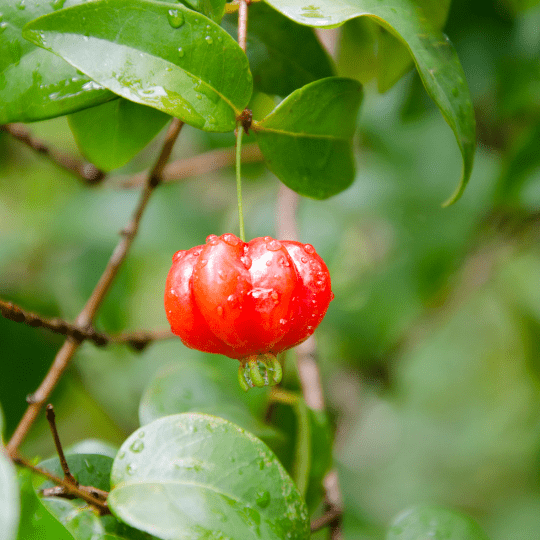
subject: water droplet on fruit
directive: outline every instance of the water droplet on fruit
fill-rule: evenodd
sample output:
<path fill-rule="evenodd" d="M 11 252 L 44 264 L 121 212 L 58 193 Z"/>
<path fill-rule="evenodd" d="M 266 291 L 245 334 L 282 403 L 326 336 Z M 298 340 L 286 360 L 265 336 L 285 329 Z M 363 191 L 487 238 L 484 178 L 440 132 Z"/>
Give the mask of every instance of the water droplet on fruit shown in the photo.
<path fill-rule="evenodd" d="M 276 303 L 278 301 L 279 297 L 278 293 L 276 291 L 272 291 L 272 294 L 271 292 L 270 296 Z"/>
<path fill-rule="evenodd" d="M 209 45 L 213 44 L 213 40 L 211 36 L 207 36 L 206 35 L 205 40 Z"/>
<path fill-rule="evenodd" d="M 128 464 L 126 468 L 126 472 L 127 474 L 132 475 L 136 472 L 137 469 L 137 465 L 132 463 L 130 464 Z"/>
<path fill-rule="evenodd" d="M 269 241 L 266 245 L 267 249 L 271 251 L 276 251 L 280 250 L 281 246 L 281 243 L 277 240 L 274 239 L 274 240 Z"/>
<path fill-rule="evenodd" d="M 199 266 L 202 267 L 206 266 L 208 261 L 205 259 L 201 259 L 199 262 Z"/>
<path fill-rule="evenodd" d="M 182 26 L 184 23 L 184 16 L 182 12 L 180 10 L 176 9 L 170 9 L 168 12 L 168 19 L 170 26 L 174 28 L 178 28 Z"/>
<path fill-rule="evenodd" d="M 272 262 L 271 260 L 267 260 L 265 264 L 267 265 L 265 266 L 269 266 L 267 267 L 271 266 Z"/>
<path fill-rule="evenodd" d="M 309 262 L 308 261 L 307 257 L 301 257 L 301 262 L 305 264 L 305 263 Z"/>
<path fill-rule="evenodd" d="M 172 259 L 173 261 L 174 262 L 178 260 L 183 257 L 183 256 L 186 252 L 186 250 L 179 250 L 174 254 Z"/>
<path fill-rule="evenodd" d="M 228 233 L 229 234 L 223 234 L 221 238 L 228 244 L 232 246 L 237 246 L 241 241 L 239 238 L 232 234 Z"/>
<path fill-rule="evenodd" d="M 246 269 L 250 269 L 252 265 L 252 261 L 250 257 L 248 256 L 242 256 L 240 259 Z"/>
<path fill-rule="evenodd" d="M 266 236 L 262 239 L 266 242 L 269 242 L 273 239 L 269 236 Z"/>
<path fill-rule="evenodd" d="M 137 453 L 141 452 L 144 448 L 144 442 L 139 439 L 138 439 L 134 441 L 130 447 L 130 450 L 135 453 Z"/>
<path fill-rule="evenodd" d="M 212 234 L 206 237 L 206 243 L 210 243 L 212 241 L 217 239 L 218 237 L 216 235 Z"/>
<path fill-rule="evenodd" d="M 238 298 L 233 295 L 229 295 L 227 298 L 227 300 L 231 305 L 233 308 L 238 302 Z"/>
<path fill-rule="evenodd" d="M 182 47 L 179 47 L 178 50 L 178 54 L 180 58 L 184 57 L 185 53 Z"/>
<path fill-rule="evenodd" d="M 219 316 L 223 316 L 224 311 L 222 306 L 218 306 L 217 308 L 217 312 Z"/>
<path fill-rule="evenodd" d="M 331 291 L 330 297 L 330 301 L 332 301 L 335 297 L 334 293 L 332 292 Z"/>
<path fill-rule="evenodd" d="M 225 280 L 225 275 L 223 271 L 221 270 L 218 271 L 218 276 L 221 280 Z"/>
<path fill-rule="evenodd" d="M 305 251 L 309 254 L 314 254 L 315 252 L 315 251 L 314 247 L 310 244 L 305 244 L 303 247 Z"/>
<path fill-rule="evenodd" d="M 278 261 L 278 262 L 281 266 L 288 267 L 290 266 L 290 264 L 285 257 L 281 257 Z"/>
<path fill-rule="evenodd" d="M 256 501 L 257 505 L 261 507 L 261 508 L 265 508 L 269 505 L 271 498 L 270 493 L 267 491 L 262 491 L 257 494 Z"/>
<path fill-rule="evenodd" d="M 324 288 L 324 281 L 320 280 L 316 282 L 316 286 L 320 288 Z"/>
<path fill-rule="evenodd" d="M 285 325 L 289 322 L 288 321 L 287 319 L 280 319 L 279 323 L 284 326 Z"/>

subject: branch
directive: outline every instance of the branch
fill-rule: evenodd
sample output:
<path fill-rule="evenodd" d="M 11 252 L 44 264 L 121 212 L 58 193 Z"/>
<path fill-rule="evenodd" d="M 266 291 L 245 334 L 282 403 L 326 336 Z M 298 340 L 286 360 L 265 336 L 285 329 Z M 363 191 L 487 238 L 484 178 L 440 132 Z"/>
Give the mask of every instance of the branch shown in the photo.
<path fill-rule="evenodd" d="M 171 163 L 165 166 L 162 175 L 162 182 L 166 183 L 176 181 L 183 180 L 190 177 L 199 176 L 218 170 L 222 168 L 235 165 L 235 147 L 225 149 L 213 150 L 193 157 L 180 160 Z M 243 146 L 241 155 L 243 163 L 249 163 L 260 162 L 263 158 L 257 143 L 251 143 Z M 148 173 L 143 172 L 121 182 L 119 187 L 126 188 L 132 188 L 142 186 L 146 180 Z"/>
<path fill-rule="evenodd" d="M 110 259 L 102 275 L 84 308 L 75 321 L 75 325 L 79 327 L 89 327 L 92 323 L 93 319 L 121 266 L 137 233 L 142 215 L 155 188 L 159 185 L 164 167 L 170 156 L 174 144 L 184 123 L 175 118 L 169 128 L 160 154 L 153 169 L 149 174 L 138 205 L 131 221 L 122 232 L 122 237 L 112 254 Z M 28 400 L 30 404 L 14 433 L 6 448 L 10 455 L 15 455 L 17 449 L 26 436 L 37 417 L 44 404 L 51 394 L 78 348 L 81 341 L 74 338 L 68 338 L 57 354 L 47 374 L 36 391 Z"/>
<path fill-rule="evenodd" d="M 80 498 L 96 508 L 101 515 L 111 514 L 106 501 L 108 493 L 91 486 L 84 486 L 75 484 L 70 481 L 58 477 L 46 470 L 33 465 L 27 460 L 18 455 L 12 458 L 14 463 L 18 465 L 29 469 L 38 474 L 47 478 L 62 488 L 62 495 L 56 496 L 65 496 L 68 498 Z M 53 495 L 55 491 L 48 491 L 49 495 Z"/>
<path fill-rule="evenodd" d="M 238 19 L 238 44 L 245 53 L 246 51 L 247 32 L 248 14 L 248 7 L 252 0 L 239 0 Z"/>
<path fill-rule="evenodd" d="M 35 151 L 49 158 L 52 162 L 77 176 L 86 183 L 90 185 L 95 185 L 102 181 L 107 174 L 92 164 L 51 148 L 44 142 L 37 138 L 33 137 L 28 129 L 23 124 L 6 124 L 0 126 L 0 130 L 6 131 L 13 137 L 26 145 Z"/>

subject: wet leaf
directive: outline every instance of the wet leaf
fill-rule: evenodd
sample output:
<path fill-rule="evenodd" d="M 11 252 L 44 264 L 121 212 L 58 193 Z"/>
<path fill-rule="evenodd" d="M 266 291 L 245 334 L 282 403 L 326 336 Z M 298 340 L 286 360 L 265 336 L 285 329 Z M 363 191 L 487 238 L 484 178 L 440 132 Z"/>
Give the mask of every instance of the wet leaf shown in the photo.
<path fill-rule="evenodd" d="M 394 36 L 403 42 L 411 54 L 426 90 L 437 105 L 446 121 L 453 130 L 463 158 L 463 168 L 461 180 L 455 192 L 444 204 L 448 205 L 456 201 L 462 194 L 471 174 L 475 149 L 475 117 L 464 73 L 454 48 L 447 37 L 420 16 L 416 4 L 411 0 L 344 0 L 337 2 L 330 0 L 321 0 L 315 5 L 305 6 L 305 1 L 295 0 L 269 0 L 268 3 L 288 17 L 301 24 L 319 27 L 336 26 L 356 17 L 366 16 L 371 18 Z"/>
<path fill-rule="evenodd" d="M 208 415 L 188 413 L 163 417 L 139 429 L 126 440 L 114 462 L 111 478 L 113 488 L 109 496 L 110 509 L 123 521 L 157 536 L 179 540 L 194 540 L 212 537 L 227 537 L 237 540 L 255 537 L 262 539 L 309 539 L 309 522 L 305 505 L 292 481 L 275 456 L 264 443 L 230 422 Z"/>
<path fill-rule="evenodd" d="M 59 57 L 34 45 L 22 37 L 22 29 L 26 23 L 62 7 L 78 4 L 82 0 L 54 0 L 49 2 L 38 0 L 26 0 L 22 3 L 11 0 L 0 0 L 0 124 L 19 121 L 26 122 L 45 119 L 66 114 L 113 99 L 114 95 L 77 70 Z"/>
<path fill-rule="evenodd" d="M 247 58 L 236 42 L 220 27 L 209 19 L 179 4 L 174 5 L 144 0 L 98 0 L 53 13 L 31 22 L 25 27 L 24 36 L 36 44 L 57 54 L 107 88 L 128 100 L 158 109 L 199 129 L 222 132 L 234 130 L 237 116 L 247 106 L 252 90 L 252 80 Z"/>
<path fill-rule="evenodd" d="M 327 198 L 349 187 L 354 178 L 354 161 L 351 143 L 356 125 L 356 118 L 362 97 L 361 84 L 351 79 L 332 77 L 313 82 L 294 92 L 283 101 L 265 118 L 259 122 L 254 122 L 253 126 L 262 153 L 268 166 L 284 184 L 300 194 L 317 199 Z"/>
<path fill-rule="evenodd" d="M 9 460 L 0 448 L 0 531 L 2 531 L 2 538 L 6 540 L 12 540 L 16 538 L 19 520 L 20 506 L 18 488 L 15 469 Z"/>

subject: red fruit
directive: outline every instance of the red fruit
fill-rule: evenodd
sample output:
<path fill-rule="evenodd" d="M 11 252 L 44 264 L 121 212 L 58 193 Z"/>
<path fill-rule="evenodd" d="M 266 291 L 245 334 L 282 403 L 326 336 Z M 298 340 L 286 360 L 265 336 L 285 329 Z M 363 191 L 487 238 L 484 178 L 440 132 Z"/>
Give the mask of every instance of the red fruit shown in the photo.
<path fill-rule="evenodd" d="M 188 347 L 207 352 L 222 354 L 242 361 L 242 367 L 249 366 L 243 372 L 242 387 L 277 383 L 281 377 L 281 369 L 274 355 L 302 342 L 311 335 L 322 320 L 333 297 L 328 269 L 311 245 L 292 241 L 278 241 L 269 237 L 257 238 L 245 243 L 232 234 L 225 234 L 220 237 L 209 236 L 205 245 L 177 252 L 167 278 L 165 294 L 165 310 L 172 330 Z M 259 370 L 260 366 L 266 368 L 261 377 Z M 274 375 L 268 382 L 268 370 Z"/>

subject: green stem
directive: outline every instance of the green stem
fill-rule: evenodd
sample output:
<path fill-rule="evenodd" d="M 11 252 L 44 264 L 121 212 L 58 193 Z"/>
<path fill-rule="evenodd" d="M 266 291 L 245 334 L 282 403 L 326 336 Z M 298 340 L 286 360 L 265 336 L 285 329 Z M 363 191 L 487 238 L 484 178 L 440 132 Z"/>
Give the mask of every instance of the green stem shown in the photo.
<path fill-rule="evenodd" d="M 241 123 L 237 123 L 236 158 L 236 173 L 237 195 L 238 204 L 239 220 L 239 228 L 240 236 L 241 240 L 245 242 L 245 235 L 243 215 L 242 200 L 241 168 L 241 153 L 242 143 L 243 127 Z"/>

